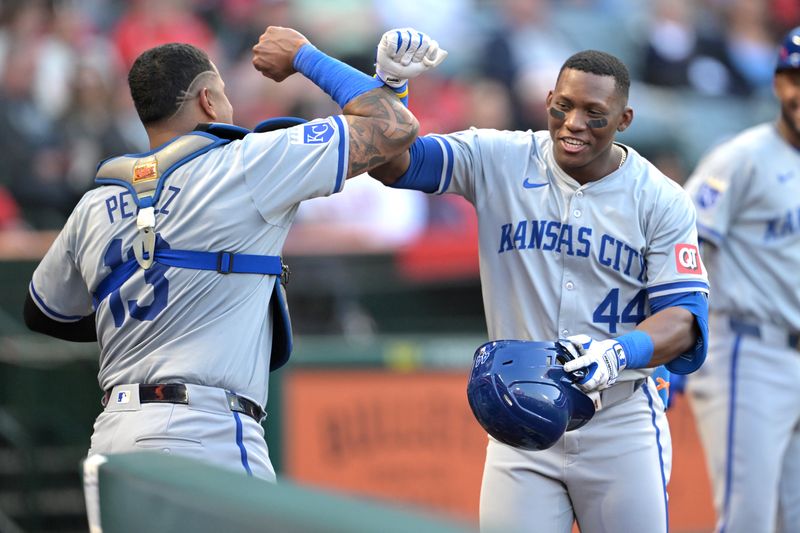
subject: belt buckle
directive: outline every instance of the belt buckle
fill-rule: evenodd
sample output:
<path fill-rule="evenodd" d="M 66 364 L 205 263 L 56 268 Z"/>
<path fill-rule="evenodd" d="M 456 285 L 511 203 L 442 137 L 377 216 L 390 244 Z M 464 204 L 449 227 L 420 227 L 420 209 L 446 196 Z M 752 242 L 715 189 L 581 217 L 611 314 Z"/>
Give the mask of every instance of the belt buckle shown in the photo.
<path fill-rule="evenodd" d="M 217 253 L 216 271 L 221 274 L 228 274 L 233 271 L 234 259 L 235 255 L 234 252 L 226 251 L 221 251 Z"/>
<path fill-rule="evenodd" d="M 241 404 L 237 395 L 229 391 L 225 391 L 228 404 L 231 411 L 244 412 L 243 408 Z"/>

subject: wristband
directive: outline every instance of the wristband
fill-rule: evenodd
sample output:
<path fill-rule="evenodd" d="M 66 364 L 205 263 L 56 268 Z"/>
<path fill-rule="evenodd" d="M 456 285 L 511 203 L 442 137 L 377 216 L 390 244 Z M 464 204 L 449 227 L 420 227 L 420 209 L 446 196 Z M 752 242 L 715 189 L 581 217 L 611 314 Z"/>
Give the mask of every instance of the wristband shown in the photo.
<path fill-rule="evenodd" d="M 654 350 L 654 345 L 650 335 L 640 330 L 634 330 L 634 331 L 620 336 L 615 339 L 622 347 L 627 357 L 627 363 L 626 368 L 643 368 L 647 367 L 652 358 Z"/>
<path fill-rule="evenodd" d="M 293 60 L 293 67 L 304 75 L 324 91 L 342 108 L 355 98 L 369 91 L 383 86 L 382 82 L 367 75 L 340 61 L 325 54 L 308 42 L 300 47 Z"/>
<path fill-rule="evenodd" d="M 394 87 L 387 85 L 386 86 L 392 90 L 400 100 L 403 105 L 408 109 L 408 96 L 409 92 L 408 87 L 408 81 L 406 80 L 402 85 L 398 87 Z"/>

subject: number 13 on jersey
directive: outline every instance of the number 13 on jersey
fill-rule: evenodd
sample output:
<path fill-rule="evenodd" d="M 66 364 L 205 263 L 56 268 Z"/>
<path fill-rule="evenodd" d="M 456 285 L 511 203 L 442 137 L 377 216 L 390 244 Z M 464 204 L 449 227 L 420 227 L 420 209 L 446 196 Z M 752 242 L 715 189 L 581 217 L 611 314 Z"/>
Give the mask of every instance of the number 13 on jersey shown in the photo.
<path fill-rule="evenodd" d="M 127 312 L 131 317 L 140 321 L 146 321 L 153 320 L 167 305 L 169 293 L 169 283 L 165 275 L 169 267 L 158 263 L 153 263 L 152 267 L 144 272 L 144 282 L 153 287 L 153 295 L 152 302 L 148 305 L 141 305 L 138 300 L 127 300 Z M 109 295 L 109 306 L 117 328 L 121 327 L 126 317 L 126 307 L 123 302 L 119 288 Z M 104 256 L 104 263 L 106 267 L 115 268 L 124 262 L 121 239 L 115 239 L 110 242 Z M 156 238 L 156 248 L 162 249 L 170 247 L 157 233 Z M 131 248 L 127 254 L 127 259 L 132 259 L 134 254 Z"/>

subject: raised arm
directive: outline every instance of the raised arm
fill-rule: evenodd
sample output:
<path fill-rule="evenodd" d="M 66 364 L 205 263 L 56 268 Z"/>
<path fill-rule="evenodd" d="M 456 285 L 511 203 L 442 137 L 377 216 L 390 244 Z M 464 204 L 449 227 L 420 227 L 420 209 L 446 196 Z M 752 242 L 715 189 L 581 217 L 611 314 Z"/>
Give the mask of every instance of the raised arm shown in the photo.
<path fill-rule="evenodd" d="M 409 92 L 409 80 L 441 64 L 449 53 L 439 46 L 438 42 L 428 35 L 413 28 L 406 27 L 389 30 L 383 34 L 377 48 L 376 77 L 392 90 L 404 105 L 408 106 Z M 393 185 L 408 170 L 412 160 L 412 153 L 407 150 L 398 156 L 371 170 L 369 175 L 386 185 Z"/>
<path fill-rule="evenodd" d="M 292 29 L 270 26 L 261 36 L 258 43 L 253 47 L 253 66 L 265 76 L 279 82 L 295 72 L 299 71 L 325 91 L 342 107 L 350 131 L 349 162 L 347 178 L 369 171 L 407 153 L 408 149 L 417 136 L 418 128 L 417 120 L 402 104 L 393 92 L 382 83 L 317 50 L 303 35 Z"/>

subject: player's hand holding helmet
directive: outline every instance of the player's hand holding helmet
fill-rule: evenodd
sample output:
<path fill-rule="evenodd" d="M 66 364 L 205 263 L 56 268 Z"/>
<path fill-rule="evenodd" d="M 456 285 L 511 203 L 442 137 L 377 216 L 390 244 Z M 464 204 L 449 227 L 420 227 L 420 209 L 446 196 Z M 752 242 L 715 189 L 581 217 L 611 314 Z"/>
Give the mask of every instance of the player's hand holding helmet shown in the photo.
<path fill-rule="evenodd" d="M 409 79 L 416 77 L 420 74 L 441 64 L 448 54 L 445 50 L 439 47 L 438 43 L 427 35 L 412 28 L 400 28 L 387 31 L 381 38 L 377 48 L 376 73 L 379 79 L 391 87 L 400 87 Z"/>
<path fill-rule="evenodd" d="M 570 373 L 585 367 L 586 375 L 576 383 L 584 392 L 602 390 L 614 385 L 620 372 L 627 367 L 627 357 L 621 344 L 614 339 L 596 340 L 586 335 L 577 335 L 566 338 L 578 352 L 578 357 L 564 364 L 564 370 Z"/>
<path fill-rule="evenodd" d="M 571 375 L 565 372 L 561 362 L 575 356 L 565 351 L 567 342 L 542 342 L 518 340 L 498 340 L 481 345 L 475 352 L 474 363 L 467 388 L 467 397 L 475 418 L 486 431 L 500 442 L 519 448 L 532 451 L 547 449 L 556 443 L 566 431 L 572 431 L 585 425 L 595 413 L 595 402 L 574 385 L 574 380 L 583 374 Z"/>

